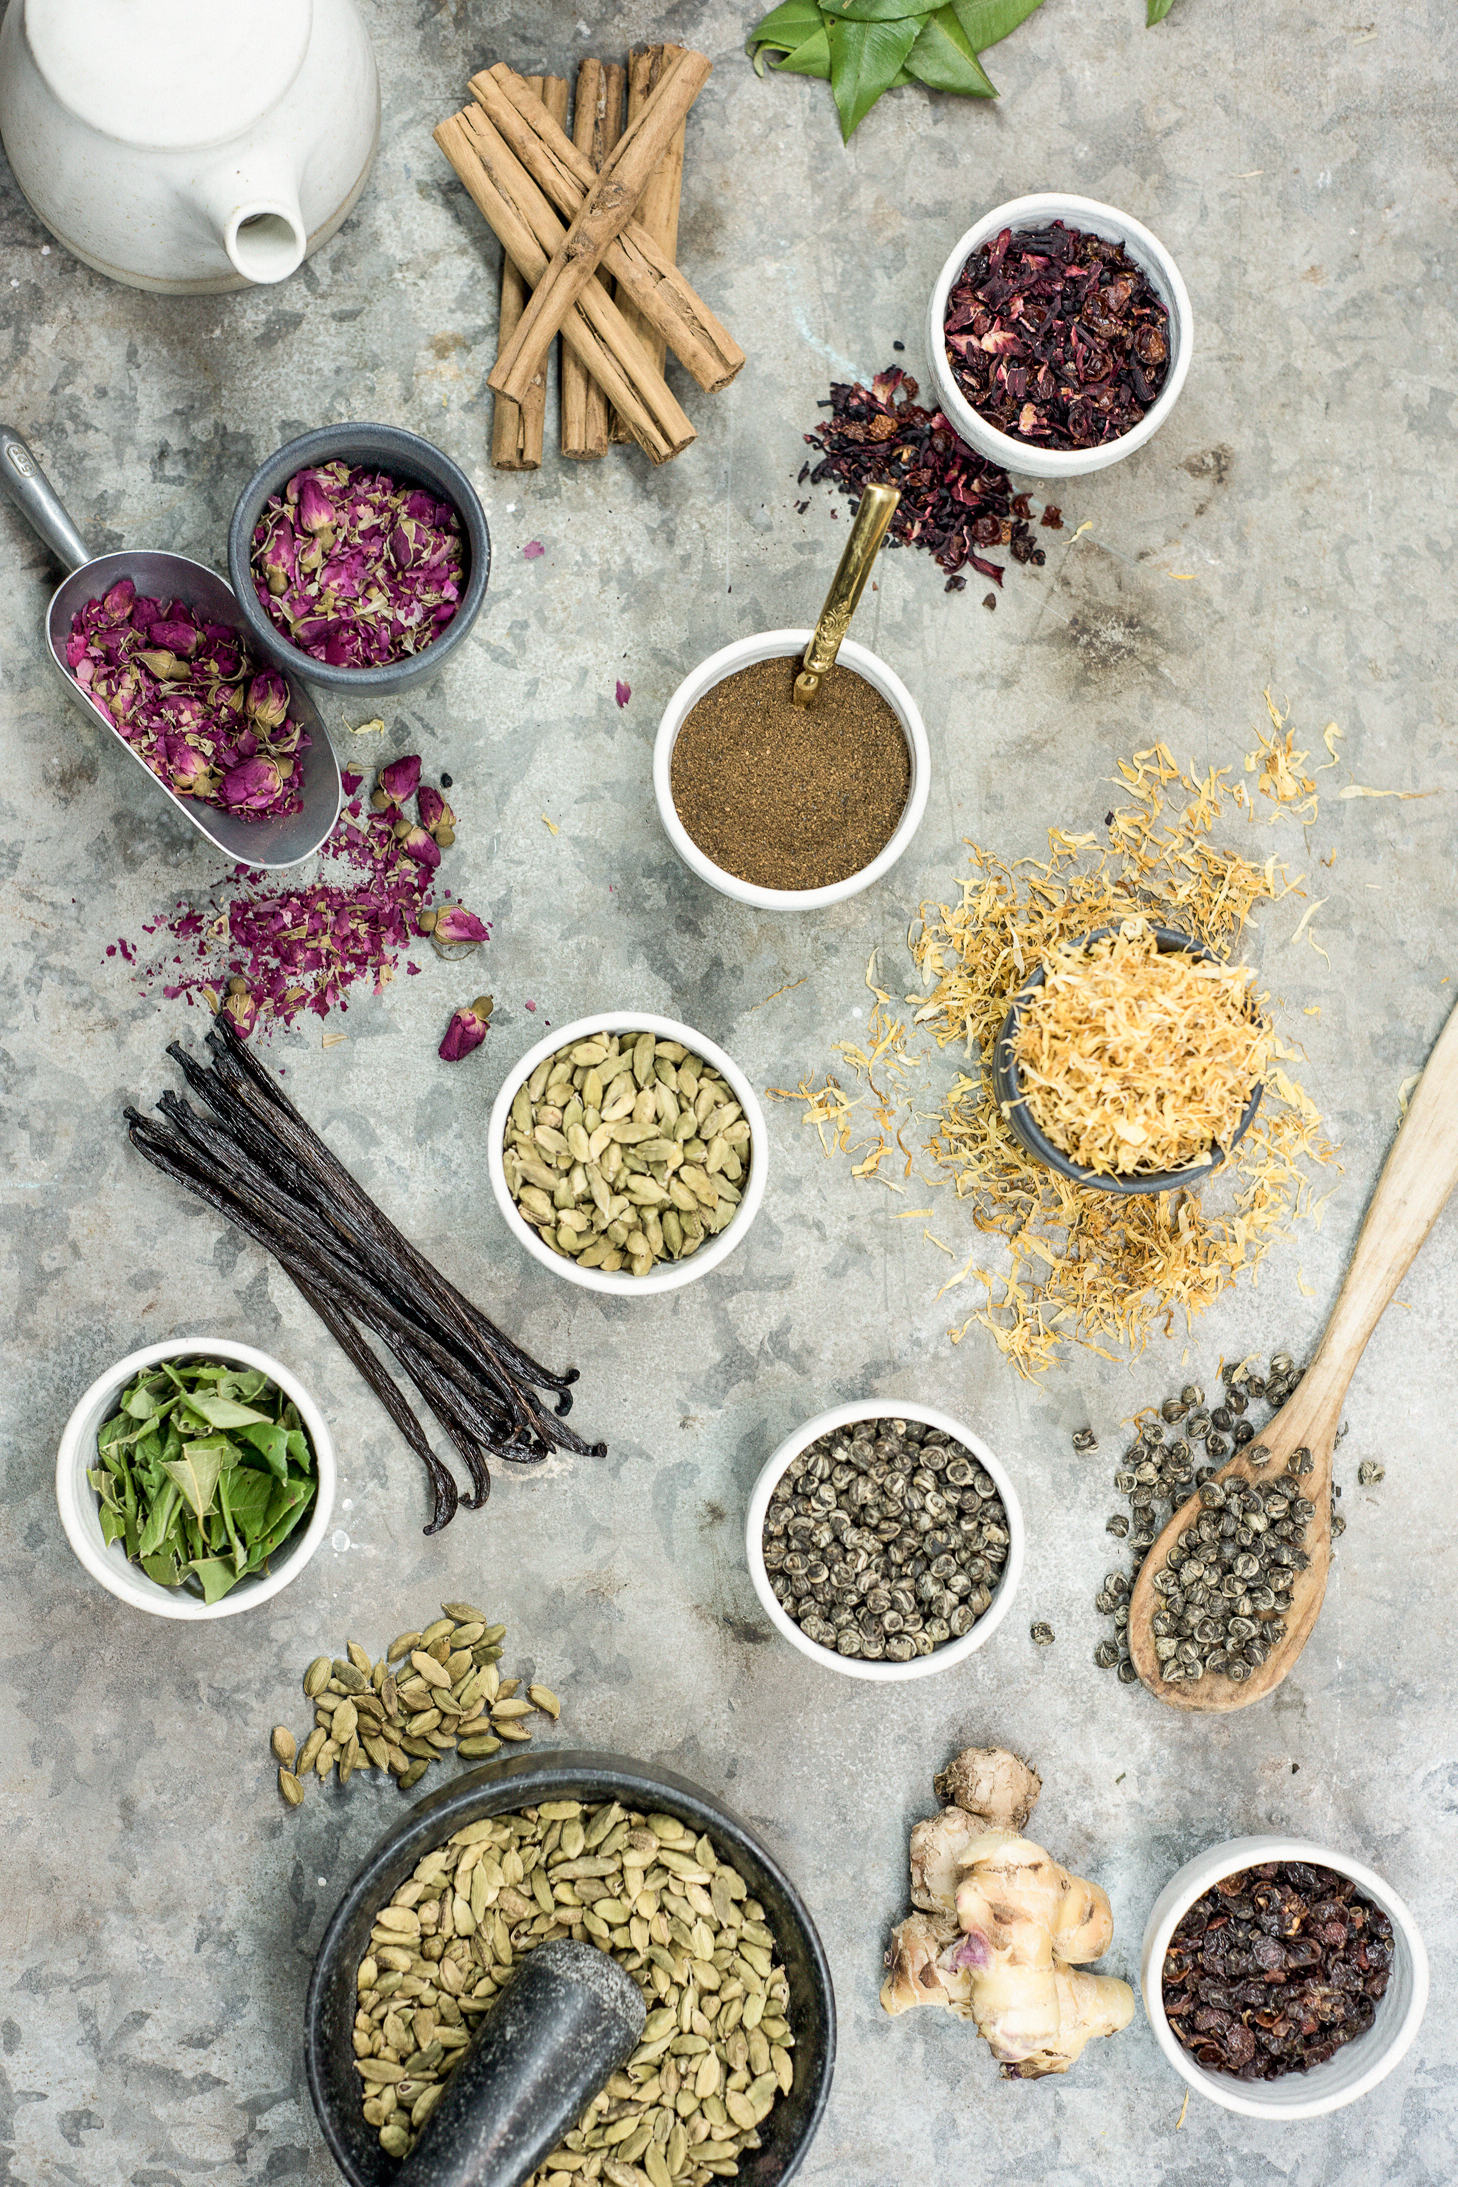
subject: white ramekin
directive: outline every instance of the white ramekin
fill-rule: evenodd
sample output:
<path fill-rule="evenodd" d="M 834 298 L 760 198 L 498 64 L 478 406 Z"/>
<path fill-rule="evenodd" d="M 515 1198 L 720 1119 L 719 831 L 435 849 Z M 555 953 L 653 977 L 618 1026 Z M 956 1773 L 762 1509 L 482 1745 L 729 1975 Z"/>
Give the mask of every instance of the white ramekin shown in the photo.
<path fill-rule="evenodd" d="M 847 639 L 841 643 L 836 662 L 863 677 L 896 711 L 910 750 L 911 778 L 905 807 L 893 836 L 873 861 L 842 881 L 815 889 L 781 890 L 747 883 L 714 864 L 691 838 L 681 822 L 671 792 L 671 761 L 676 739 L 689 712 L 710 689 L 736 671 L 766 659 L 801 655 L 814 632 L 790 629 L 766 632 L 731 643 L 703 661 L 678 687 L 665 710 L 656 739 L 653 761 L 654 792 L 663 826 L 682 863 L 711 887 L 741 903 L 776 911 L 813 911 L 840 903 L 882 879 L 906 850 L 924 815 L 930 788 L 930 748 L 921 714 L 906 687 L 886 664 L 865 648 Z"/>
<path fill-rule="evenodd" d="M 933 1408 L 892 1397 L 857 1401 L 826 1411 L 802 1425 L 778 1447 L 757 1478 L 749 1500 L 746 1524 L 747 1561 L 752 1582 L 766 1615 L 781 1634 L 812 1661 L 848 1677 L 879 1682 L 905 1682 L 954 1668 L 987 1642 L 1008 1613 L 1020 1579 L 1026 1546 L 1021 1506 L 1011 1479 L 999 1460 L 976 1433 L 955 1418 Z M 1007 1558 L 989 1607 L 967 1633 L 905 1663 L 845 1657 L 808 1638 L 775 1598 L 763 1558 L 763 1525 L 773 1490 L 793 1458 L 824 1435 L 867 1419 L 911 1419 L 941 1431 L 963 1445 L 992 1478 L 1005 1508 L 1010 1539 Z"/>
<path fill-rule="evenodd" d="M 62 1525 L 73 1551 L 91 1576 L 118 1599 L 154 1616 L 185 1621 L 215 1620 L 237 1615 L 268 1601 L 294 1580 L 319 1547 L 331 1520 L 336 1486 L 336 1467 L 331 1437 L 319 1407 L 297 1378 L 279 1361 L 252 1346 L 210 1337 L 167 1340 L 131 1353 L 94 1382 L 77 1404 L 61 1436 L 56 1465 L 56 1494 Z M 111 1415 L 125 1386 L 145 1367 L 186 1358 L 220 1360 L 263 1371 L 296 1406 L 313 1451 L 318 1484 L 315 1506 L 307 1525 L 288 1539 L 271 1561 L 271 1571 L 241 1580 L 219 1601 L 210 1605 L 185 1590 L 160 1586 L 127 1557 L 120 1541 L 107 1545 L 102 1534 L 97 1496 L 86 1475 L 99 1464 L 96 1434 Z"/>
<path fill-rule="evenodd" d="M 688 1025 L 646 1012 L 605 1011 L 554 1029 L 515 1064 L 497 1096 L 489 1121 L 487 1153 L 490 1182 L 506 1226 L 534 1258 L 557 1275 L 586 1289 L 617 1296 L 636 1298 L 676 1290 L 706 1275 L 743 1241 L 760 1207 L 766 1185 L 767 1133 L 762 1109 L 746 1075 L 721 1048 Z M 598 1033 L 645 1032 L 679 1043 L 719 1071 L 731 1088 L 751 1128 L 751 1157 L 744 1195 L 730 1224 L 685 1260 L 661 1262 L 647 1276 L 580 1268 L 573 1259 L 547 1248 L 516 1206 L 506 1183 L 502 1159 L 505 1131 L 515 1093 L 543 1060 Z"/>
<path fill-rule="evenodd" d="M 1160 241 L 1140 223 L 1112 206 L 1077 196 L 1048 192 L 1020 197 L 992 209 L 962 236 L 943 266 L 930 300 L 927 336 L 931 367 L 942 408 L 961 436 L 981 454 L 1009 472 L 1046 479 L 1067 479 L 1104 469 L 1139 450 L 1166 422 L 1184 385 L 1192 356 L 1193 324 L 1189 295 L 1175 262 Z M 1081 450 L 1051 450 L 1008 436 L 985 421 L 962 393 L 949 364 L 943 332 L 949 294 L 970 255 L 1006 227 L 1020 233 L 1055 221 L 1122 243 L 1146 274 L 1167 310 L 1171 353 L 1168 372 L 1158 398 L 1135 427 L 1115 441 Z"/>
<path fill-rule="evenodd" d="M 1341 2108 L 1369 2092 L 1397 2065 L 1412 2044 L 1426 2009 L 1429 1981 L 1427 1954 L 1408 1907 L 1382 1878 L 1363 1863 L 1330 1848 L 1300 1839 L 1264 1835 L 1225 1841 L 1186 1863 L 1164 1887 L 1149 1916 L 1141 1950 L 1141 1985 L 1146 2013 L 1162 2052 L 1191 2087 L 1220 2106 L 1248 2117 L 1276 2122 L 1308 2119 Z M 1295 1860 L 1334 1870 L 1349 1879 L 1391 1919 L 1394 1953 L 1388 1990 L 1377 2004 L 1374 2024 L 1322 2065 L 1269 2082 L 1249 2082 L 1201 2067 L 1173 2034 L 1162 2005 L 1162 1969 L 1171 1934 L 1188 1908 L 1220 1879 L 1258 1863 Z"/>

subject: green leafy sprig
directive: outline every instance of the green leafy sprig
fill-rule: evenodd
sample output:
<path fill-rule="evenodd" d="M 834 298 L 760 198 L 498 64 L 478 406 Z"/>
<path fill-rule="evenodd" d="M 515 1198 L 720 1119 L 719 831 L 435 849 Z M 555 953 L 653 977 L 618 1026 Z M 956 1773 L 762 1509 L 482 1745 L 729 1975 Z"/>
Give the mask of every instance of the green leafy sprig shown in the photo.
<path fill-rule="evenodd" d="M 782 71 L 820 77 L 830 81 L 846 141 L 884 91 L 913 82 L 971 97 L 997 97 L 997 92 L 978 55 L 1010 34 L 1042 0 L 784 0 L 752 30 L 747 48 L 760 74 L 768 64 Z"/>
<path fill-rule="evenodd" d="M 313 1454 L 296 1408 L 262 1371 L 202 1360 L 161 1363 L 137 1376 L 122 1394 L 118 1410 L 97 1432 L 99 1465 L 87 1475 L 99 1498 L 101 1529 L 108 1545 L 121 1540 L 128 1557 L 163 1587 L 186 1587 L 215 1604 L 241 1579 L 259 1571 L 314 1506 L 318 1486 Z"/>

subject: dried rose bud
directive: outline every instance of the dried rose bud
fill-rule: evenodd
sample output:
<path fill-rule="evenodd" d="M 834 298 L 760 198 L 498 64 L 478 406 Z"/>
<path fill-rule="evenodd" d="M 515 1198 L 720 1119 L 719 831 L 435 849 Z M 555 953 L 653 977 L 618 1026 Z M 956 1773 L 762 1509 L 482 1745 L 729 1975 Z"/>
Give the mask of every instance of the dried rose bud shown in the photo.
<path fill-rule="evenodd" d="M 440 826 L 454 826 L 455 815 L 438 789 L 422 783 L 418 793 L 417 804 L 420 823 L 434 834 Z"/>
<path fill-rule="evenodd" d="M 102 603 L 107 619 L 113 623 L 119 623 L 131 615 L 136 599 L 136 587 L 130 579 L 123 578 L 106 594 Z"/>
<path fill-rule="evenodd" d="M 229 981 L 229 989 L 222 1006 L 234 1030 L 240 1038 L 245 1039 L 253 1032 L 258 1020 L 258 1004 L 244 983 L 238 992 L 236 982 Z"/>
<path fill-rule="evenodd" d="M 299 519 L 305 529 L 314 534 L 334 531 L 337 521 L 337 512 L 313 472 L 305 472 L 300 478 L 297 504 Z"/>
<path fill-rule="evenodd" d="M 477 997 L 473 1004 L 454 1013 L 438 1051 L 441 1059 L 453 1061 L 461 1059 L 481 1043 L 489 1026 L 493 1004 L 490 996 Z"/>
<path fill-rule="evenodd" d="M 172 736 L 165 739 L 166 759 L 166 778 L 174 791 L 183 796 L 207 796 L 217 786 L 217 778 L 204 755 L 179 736 Z"/>
<path fill-rule="evenodd" d="M 286 519 L 281 519 L 269 538 L 259 558 L 259 566 L 271 595 L 278 596 L 286 593 L 297 572 L 297 544 L 293 529 Z"/>
<path fill-rule="evenodd" d="M 160 618 L 150 624 L 147 633 L 151 646 L 169 651 L 182 660 L 190 659 L 197 650 L 200 634 L 192 623 L 170 618 Z"/>
<path fill-rule="evenodd" d="M 250 758 L 230 770 L 224 777 L 222 785 L 223 800 L 226 806 L 246 811 L 263 809 L 273 803 L 282 789 L 282 779 L 278 765 L 270 758 Z"/>
<path fill-rule="evenodd" d="M 452 904 L 437 913 L 434 928 L 434 939 L 438 947 L 444 944 L 478 946 L 489 939 L 489 930 L 479 918 L 458 904 Z"/>
<path fill-rule="evenodd" d="M 134 657 L 146 665 L 153 675 L 161 679 L 181 678 L 187 674 L 187 663 L 178 660 L 170 650 L 154 648 L 138 651 Z"/>
<path fill-rule="evenodd" d="M 379 786 L 392 801 L 402 805 L 416 792 L 420 779 L 422 762 L 418 755 L 406 755 L 383 767 L 379 776 Z"/>
<path fill-rule="evenodd" d="M 437 924 L 439 915 L 435 909 L 427 909 L 421 911 L 417 919 L 417 932 L 426 935 L 432 934 Z"/>
<path fill-rule="evenodd" d="M 280 727 L 286 719 L 289 702 L 288 688 L 282 676 L 272 671 L 264 671 L 254 677 L 249 686 L 245 702 L 247 714 L 260 727 L 272 729 Z"/>
<path fill-rule="evenodd" d="M 401 847 L 406 854 L 420 864 L 432 868 L 438 866 L 440 861 L 440 852 L 435 841 L 425 829 L 412 826 L 401 839 Z"/>

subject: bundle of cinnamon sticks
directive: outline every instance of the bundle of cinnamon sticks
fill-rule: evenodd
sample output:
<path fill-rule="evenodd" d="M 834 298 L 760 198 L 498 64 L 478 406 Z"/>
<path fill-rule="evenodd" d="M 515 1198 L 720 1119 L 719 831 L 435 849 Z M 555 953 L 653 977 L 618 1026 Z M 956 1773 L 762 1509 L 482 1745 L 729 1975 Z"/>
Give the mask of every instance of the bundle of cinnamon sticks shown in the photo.
<path fill-rule="evenodd" d="M 745 355 L 675 265 L 686 117 L 712 66 L 704 56 L 669 44 L 634 52 L 627 66 L 585 59 L 579 69 L 572 135 L 567 134 L 567 83 L 561 78 L 520 76 L 501 63 L 469 80 L 473 103 L 437 126 L 435 139 L 504 248 L 498 356 L 488 381 L 496 400 L 491 461 L 505 469 L 534 469 L 542 463 L 548 358 L 556 335 L 561 334 L 561 452 L 580 461 L 603 457 L 611 440 L 635 440 L 658 463 L 679 454 L 696 436 L 663 374 L 669 349 L 701 387 L 712 392 L 730 383 Z"/>

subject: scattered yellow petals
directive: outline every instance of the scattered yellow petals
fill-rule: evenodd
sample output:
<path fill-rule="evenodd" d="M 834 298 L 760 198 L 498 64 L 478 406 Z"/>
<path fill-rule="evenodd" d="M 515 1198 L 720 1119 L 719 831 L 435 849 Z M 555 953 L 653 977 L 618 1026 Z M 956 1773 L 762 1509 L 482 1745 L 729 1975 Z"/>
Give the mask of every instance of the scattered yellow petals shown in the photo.
<path fill-rule="evenodd" d="M 1070 544 L 1077 540 L 1084 533 L 1092 528 L 1092 520 L 1084 520 L 1077 528 L 1072 535 Z"/>
<path fill-rule="evenodd" d="M 1406 1117 L 1412 1096 L 1420 1081 L 1422 1073 L 1418 1072 L 1411 1075 L 1402 1082 L 1398 1092 L 1398 1104 L 1400 1116 Z"/>
<path fill-rule="evenodd" d="M 1350 783 L 1337 792 L 1339 800 L 1344 801 L 1362 798 L 1381 798 L 1396 797 L 1403 801 L 1417 801 L 1440 793 L 1436 789 L 1425 792 L 1403 792 L 1391 789 L 1381 789 Z"/>
<path fill-rule="evenodd" d="M 1294 945 L 1301 937 L 1315 911 L 1320 908 L 1329 899 L 1318 899 L 1310 903 L 1290 938 L 1290 944 Z"/>
<path fill-rule="evenodd" d="M 1142 1350 L 1152 1336 L 1193 1322 L 1301 1220 L 1319 1214 L 1305 1163 L 1332 1160 L 1316 1105 L 1284 1070 L 1273 1070 L 1254 1123 L 1206 1194 L 1114 1195 L 1081 1187 L 1038 1164 L 1020 1145 L 990 1095 L 981 1070 L 1013 996 L 1053 948 L 1141 911 L 1180 927 L 1226 958 L 1255 906 L 1279 901 L 1300 885 L 1276 856 L 1257 864 L 1219 845 L 1214 832 L 1238 813 L 1229 768 L 1181 769 L 1165 744 L 1155 744 L 1116 763 L 1117 802 L 1104 851 L 1092 835 L 1051 828 L 1047 860 L 1002 861 L 973 844 L 971 872 L 959 877 L 947 901 L 924 903 L 908 937 L 921 991 L 905 996 L 906 1016 L 898 1018 L 871 958 L 864 977 L 877 1001 L 865 1032 L 835 1047 L 852 1076 L 771 1091 L 800 1102 L 827 1155 L 845 1153 L 874 1177 L 894 1146 L 914 1165 L 913 1134 L 935 1167 L 928 1183 L 951 1187 L 982 1241 L 936 1296 L 975 1278 L 986 1297 L 947 1338 L 954 1343 L 977 1325 L 1026 1378 L 1042 1374 L 1076 1343 L 1109 1360 Z M 911 1047 L 921 1028 L 960 1065 L 931 1108 L 917 1078 L 932 1057 Z"/>
<path fill-rule="evenodd" d="M 1329 767 L 1336 766 L 1339 762 L 1339 756 L 1336 750 L 1336 743 L 1341 741 L 1344 734 L 1334 721 L 1327 725 L 1323 733 L 1323 741 L 1330 755 L 1328 762 L 1322 764 L 1316 771 L 1325 771 Z"/>
<path fill-rule="evenodd" d="M 386 726 L 385 721 L 378 717 L 358 724 L 350 733 L 357 735 L 363 735 L 377 733 L 384 733 Z"/>
<path fill-rule="evenodd" d="M 1195 573 L 1181 573 L 1173 571 L 1169 573 L 1176 581 L 1195 581 Z"/>
<path fill-rule="evenodd" d="M 540 816 L 543 823 L 554 837 L 559 833 L 558 826 L 544 813 Z"/>
<path fill-rule="evenodd" d="M 339 1044 L 348 1040 L 349 1036 L 343 1032 L 334 1032 L 323 1035 L 321 1042 L 321 1048 L 328 1049 L 335 1045 Z"/>
<path fill-rule="evenodd" d="M 954 1257 L 951 1249 L 940 1240 L 933 1236 L 929 1229 L 924 1229 L 923 1235 L 926 1240 L 950 1257 Z"/>
<path fill-rule="evenodd" d="M 897 1211 L 897 1219 L 910 1219 L 932 1215 L 935 1210 L 931 1207 L 913 1210 Z"/>
<path fill-rule="evenodd" d="M 1309 1298 L 1316 1295 L 1315 1287 L 1306 1281 L 1303 1268 L 1298 1266 L 1296 1278 L 1297 1286 L 1302 1295 Z"/>
<path fill-rule="evenodd" d="M 1320 1018 L 1321 1014 L 1322 1006 L 1318 1004 L 1303 1006 L 1303 1015 Z"/>
<path fill-rule="evenodd" d="M 1187 2086 L 1180 2115 L 1176 2123 L 1176 2131 L 1183 2127 L 1188 2108 L 1190 2091 Z"/>

